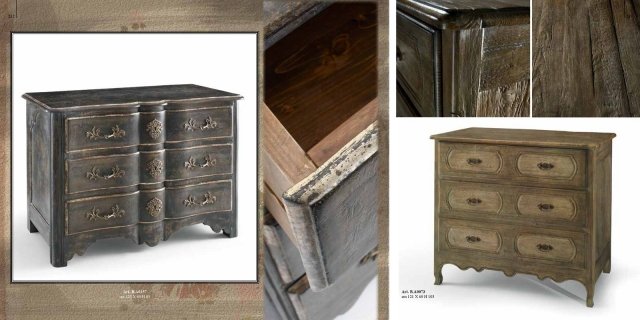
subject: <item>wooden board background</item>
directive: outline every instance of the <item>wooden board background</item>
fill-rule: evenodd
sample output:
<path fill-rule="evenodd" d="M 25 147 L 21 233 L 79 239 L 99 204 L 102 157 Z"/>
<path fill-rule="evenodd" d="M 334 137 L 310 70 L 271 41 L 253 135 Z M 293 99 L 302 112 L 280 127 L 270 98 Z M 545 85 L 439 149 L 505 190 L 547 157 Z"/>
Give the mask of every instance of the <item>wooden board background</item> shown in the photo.
<path fill-rule="evenodd" d="M 2 208 L 0 216 L 0 319 L 88 319 L 96 317 L 107 317 L 113 319 L 147 318 L 160 319 L 262 319 L 262 284 L 208 284 L 204 283 L 154 284 L 10 284 L 10 207 L 11 189 L 10 180 L 11 140 L 10 125 L 11 96 L 10 79 L 10 44 L 11 32 L 76 32 L 99 31 L 103 32 L 222 31 L 262 31 L 262 2 L 251 0 L 142 0 L 138 1 L 114 0 L 9 0 L 0 2 L 0 108 L 0 162 L 6 164 L 0 167 L 0 204 Z M 380 145 L 380 183 L 379 194 L 381 206 L 379 221 L 378 292 L 379 319 L 388 319 L 388 119 L 388 0 L 379 1 L 379 27 L 378 66 Z M 134 290 L 140 290 L 149 298 L 127 299 L 120 298 Z M 262 279 L 262 256 L 260 255 L 259 279 Z M 17 17 L 10 17 L 15 7 L 17 2 Z M 262 81 L 258 97 L 262 98 Z M 259 213 L 261 226 L 263 216 Z M 262 186 L 262 177 L 257 184 Z M 262 241 L 258 249 L 262 252 Z M 259 61 L 262 70 L 262 57 Z"/>

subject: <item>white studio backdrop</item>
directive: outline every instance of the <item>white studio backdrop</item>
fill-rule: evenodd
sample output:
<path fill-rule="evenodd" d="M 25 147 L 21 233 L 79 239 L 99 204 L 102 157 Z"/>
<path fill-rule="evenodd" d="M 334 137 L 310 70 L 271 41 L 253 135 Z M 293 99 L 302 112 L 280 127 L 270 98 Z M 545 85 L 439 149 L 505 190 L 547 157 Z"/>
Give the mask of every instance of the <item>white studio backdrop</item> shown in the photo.
<path fill-rule="evenodd" d="M 514 319 L 542 319 L 546 318 L 581 319 L 605 318 L 610 319 L 628 319 L 636 311 L 636 295 L 640 280 L 640 262 L 636 238 L 640 217 L 637 213 L 639 165 L 638 138 L 640 134 L 640 120 L 627 118 L 399 118 L 390 116 L 390 301 L 391 319 L 405 319 L 417 314 L 432 317 L 445 316 L 452 319 Z M 429 136 L 468 127 L 511 128 L 616 133 L 617 137 L 613 140 L 612 189 L 612 268 L 610 274 L 602 274 L 596 284 L 593 309 L 585 306 L 586 291 L 582 285 L 575 281 L 556 283 L 548 279 L 541 281 L 530 275 L 505 276 L 502 272 L 484 270 L 479 273 L 472 269 L 463 271 L 452 265 L 443 267 L 443 284 L 435 287 L 433 274 L 434 220 L 434 143 Z M 412 299 L 401 299 L 401 290 L 423 290 L 434 298 Z M 392 102 L 392 111 L 396 102 Z"/>
<path fill-rule="evenodd" d="M 13 34 L 12 42 L 12 281 L 257 281 L 257 243 L 256 238 L 257 194 L 257 35 L 253 33 L 110 33 L 106 34 L 88 33 L 48 33 L 44 34 Z M 155 247 L 134 244 L 130 239 L 111 239 L 99 240 L 88 248 L 84 256 L 76 256 L 63 268 L 53 268 L 49 262 L 49 247 L 39 234 L 27 232 L 26 165 L 26 103 L 20 96 L 26 92 L 57 91 L 159 85 L 168 84 L 195 84 L 243 95 L 238 108 L 238 204 L 238 237 L 230 239 L 221 234 L 214 234 L 209 227 L 202 224 L 184 228 L 175 233 L 169 241 L 162 241 Z"/>

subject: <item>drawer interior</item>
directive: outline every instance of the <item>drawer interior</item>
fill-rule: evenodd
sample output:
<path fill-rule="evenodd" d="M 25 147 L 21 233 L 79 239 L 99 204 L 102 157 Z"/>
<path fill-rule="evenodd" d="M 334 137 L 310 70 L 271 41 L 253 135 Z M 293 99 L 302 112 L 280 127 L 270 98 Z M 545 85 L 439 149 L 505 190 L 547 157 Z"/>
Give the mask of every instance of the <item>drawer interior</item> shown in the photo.
<path fill-rule="evenodd" d="M 262 106 L 265 197 L 265 205 L 289 236 L 293 239 L 290 226 L 282 200 L 284 192 L 311 174 L 377 119 L 377 7 L 375 3 L 334 3 L 324 9 L 269 47 L 265 52 L 264 70 L 265 84 L 265 102 Z"/>

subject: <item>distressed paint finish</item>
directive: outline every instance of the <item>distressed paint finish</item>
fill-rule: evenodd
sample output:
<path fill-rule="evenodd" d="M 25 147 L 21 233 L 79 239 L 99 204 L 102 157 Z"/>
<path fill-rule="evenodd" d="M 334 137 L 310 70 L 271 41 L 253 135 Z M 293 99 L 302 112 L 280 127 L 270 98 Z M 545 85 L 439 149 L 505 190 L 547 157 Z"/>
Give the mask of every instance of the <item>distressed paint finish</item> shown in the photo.
<path fill-rule="evenodd" d="M 398 84 L 401 88 L 398 92 L 398 104 L 403 108 L 396 113 L 401 116 L 416 114 L 423 116 L 469 116 L 482 117 L 511 116 L 516 117 L 529 115 L 529 77 L 529 1 L 430 1 L 400 0 L 397 5 L 397 36 Z M 416 39 L 410 42 L 401 39 Z M 407 111 L 407 103 L 412 110 Z"/>
<path fill-rule="evenodd" d="M 619 117 L 640 116 L 640 49 L 640 0 L 595 0 L 581 1 L 559 0 L 538 0 L 533 2 L 533 98 L 533 115 L 543 117 Z"/>
<path fill-rule="evenodd" d="M 222 231 L 230 237 L 236 237 L 236 187 L 235 108 L 239 95 L 193 85 L 166 86 L 35 93 L 26 93 L 28 121 L 28 193 L 30 198 L 28 227 L 30 232 L 40 231 L 51 247 L 51 264 L 56 267 L 64 267 L 74 254 L 82 255 L 90 244 L 101 238 L 128 237 L 140 244 L 156 245 L 160 238 L 167 240 L 174 231 L 184 226 L 200 223 L 208 224 L 216 232 Z M 217 121 L 226 124 L 224 136 L 216 134 L 202 136 L 199 132 L 209 130 L 205 123 L 195 129 L 198 133 L 192 136 L 183 136 L 184 141 L 167 141 L 176 122 L 172 115 L 195 117 L 212 106 L 220 106 L 229 112 L 215 113 Z M 153 140 L 138 138 L 147 135 L 147 123 L 139 124 L 139 118 L 147 118 L 150 113 L 158 123 Z M 170 129 L 169 135 L 162 134 L 157 128 Z M 40 194 L 50 194 L 51 198 L 41 198 Z M 112 144 L 104 142 L 118 141 Z"/>
<path fill-rule="evenodd" d="M 479 128 L 470 128 L 431 136 L 436 142 L 435 180 L 434 273 L 436 286 L 443 282 L 442 270 L 443 264 L 453 264 L 462 269 L 474 268 L 477 272 L 486 269 L 502 271 L 509 277 L 517 273 L 533 274 L 540 279 L 550 278 L 555 281 L 576 280 L 583 284 L 587 292 L 586 305 L 592 307 L 596 281 L 601 273 L 609 273 L 611 265 L 611 143 L 616 134 Z M 451 170 L 446 160 L 453 144 L 466 146 L 469 167 L 481 164 L 489 149 L 496 151 L 503 157 L 503 165 L 492 176 L 502 178 L 492 179 L 481 171 L 466 170 L 464 174 L 453 176 L 447 172 Z M 513 159 L 529 153 L 542 157 L 536 166 L 539 173 L 531 176 L 544 176 L 548 178 L 516 179 L 523 173 L 513 169 L 518 165 Z M 559 165 L 560 170 L 554 171 L 558 159 L 569 154 L 580 160 L 572 163 L 576 168 L 574 177 L 578 178 L 578 184 L 554 183 L 565 177 L 566 169 Z M 454 190 L 464 190 L 464 197 L 455 196 Z"/>

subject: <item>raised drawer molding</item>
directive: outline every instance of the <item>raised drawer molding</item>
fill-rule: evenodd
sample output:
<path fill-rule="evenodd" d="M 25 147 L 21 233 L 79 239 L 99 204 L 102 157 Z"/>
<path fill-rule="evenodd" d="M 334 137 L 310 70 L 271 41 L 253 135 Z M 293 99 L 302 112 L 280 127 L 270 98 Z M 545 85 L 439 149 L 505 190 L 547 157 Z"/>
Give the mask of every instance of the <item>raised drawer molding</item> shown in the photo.
<path fill-rule="evenodd" d="M 470 128 L 431 136 L 435 141 L 435 227 L 434 266 L 435 284 L 439 285 L 443 282 L 442 267 L 446 264 L 453 264 L 462 269 L 473 268 L 477 271 L 488 269 L 502 271 L 507 277 L 519 273 L 536 275 L 539 279 L 550 278 L 558 282 L 575 279 L 585 286 L 587 292 L 586 305 L 592 307 L 596 281 L 602 272 L 609 273 L 611 266 L 611 174 L 613 133 L 572 132 L 510 129 Z"/>
<path fill-rule="evenodd" d="M 50 246 L 50 262 L 55 267 L 65 267 L 74 254 L 82 255 L 90 244 L 99 239 L 115 237 L 127 237 L 139 244 L 157 245 L 160 240 L 167 240 L 173 232 L 185 226 L 202 223 L 230 237 L 237 236 L 236 187 L 236 111 L 239 95 L 195 85 L 170 85 L 162 86 L 54 92 L 27 93 L 23 95 L 27 102 L 28 162 L 28 227 L 30 232 L 40 232 Z"/>
<path fill-rule="evenodd" d="M 397 68 L 397 116 L 447 117 L 456 116 L 529 116 L 529 92 L 530 82 L 529 63 L 530 49 L 529 0 L 398 0 L 396 16 L 397 30 L 396 64 Z"/>

